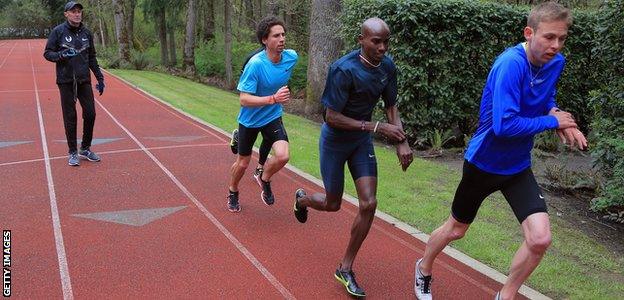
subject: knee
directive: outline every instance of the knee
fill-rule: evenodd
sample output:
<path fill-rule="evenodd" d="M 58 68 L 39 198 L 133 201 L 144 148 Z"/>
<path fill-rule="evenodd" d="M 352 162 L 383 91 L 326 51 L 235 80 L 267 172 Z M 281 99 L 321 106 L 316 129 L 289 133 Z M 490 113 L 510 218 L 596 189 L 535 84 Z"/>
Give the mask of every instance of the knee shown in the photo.
<path fill-rule="evenodd" d="M 235 167 L 239 169 L 243 169 L 243 170 L 247 169 L 250 161 L 249 159 L 238 159 L 235 163 Z"/>
<path fill-rule="evenodd" d="M 377 201 L 375 197 L 371 197 L 365 201 L 361 201 L 359 205 L 359 209 L 361 212 L 368 213 L 374 213 L 376 209 L 377 203 Z"/>
<path fill-rule="evenodd" d="M 450 240 L 458 240 L 464 237 L 466 232 L 467 232 L 469 225 L 467 224 L 460 223 L 456 221 L 451 221 L 451 223 L 447 224 L 447 235 Z"/>
<path fill-rule="evenodd" d="M 341 204 L 340 202 L 328 202 L 326 205 L 326 211 L 331 212 L 335 212 L 339 210 L 340 210 Z"/>
<path fill-rule="evenodd" d="M 282 153 L 276 153 L 275 157 L 279 164 L 284 164 L 288 163 L 289 159 L 289 154 L 288 152 L 284 152 Z"/>
<path fill-rule="evenodd" d="M 552 238 L 550 232 L 544 232 L 546 233 L 535 234 L 531 235 L 526 241 L 527 245 L 531 252 L 541 254 L 545 253 L 547 249 L 548 249 L 552 242 Z"/>

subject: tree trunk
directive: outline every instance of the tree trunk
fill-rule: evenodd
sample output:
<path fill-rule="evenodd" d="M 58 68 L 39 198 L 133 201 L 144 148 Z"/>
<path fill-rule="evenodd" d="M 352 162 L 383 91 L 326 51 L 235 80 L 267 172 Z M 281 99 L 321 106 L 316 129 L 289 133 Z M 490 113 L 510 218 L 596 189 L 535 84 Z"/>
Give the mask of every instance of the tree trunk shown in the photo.
<path fill-rule="evenodd" d="M 129 48 L 132 49 L 134 48 L 134 23 L 135 9 L 137 2 L 137 0 L 127 0 L 125 13 L 126 23 L 128 34 Z"/>
<path fill-rule="evenodd" d="M 232 9 L 230 0 L 224 0 L 224 36 L 225 58 L 225 62 L 226 84 L 228 89 L 232 88 L 233 84 L 232 83 L 233 74 L 232 65 L 232 38 L 231 25 Z"/>
<path fill-rule="evenodd" d="M 169 43 L 170 65 L 171 66 L 175 67 L 177 64 L 177 57 L 175 39 L 175 32 L 173 26 L 168 26 L 168 32 L 169 34 L 168 39 Z"/>
<path fill-rule="evenodd" d="M 322 94 L 325 87 L 326 78 L 330 64 L 337 59 L 343 46 L 342 41 L 338 35 L 340 31 L 340 21 L 336 16 L 340 14 L 341 10 L 341 4 L 340 0 L 313 0 L 310 10 L 310 22 L 309 57 L 307 73 L 306 101 L 305 108 L 306 114 L 314 114 L 322 112 L 322 106 L 320 100 Z"/>
<path fill-rule="evenodd" d="M 161 63 L 165 67 L 169 66 L 168 50 L 167 39 L 166 14 L 164 8 L 159 8 L 156 14 L 156 22 L 158 37 L 160 45 Z"/>
<path fill-rule="evenodd" d="M 119 56 L 122 65 L 129 64 L 130 56 L 128 34 L 125 20 L 124 11 L 124 0 L 112 0 L 113 6 L 115 24 L 116 30 L 116 34 L 119 47 Z"/>
<path fill-rule="evenodd" d="M 279 5 L 278 0 L 267 0 L 267 15 L 271 15 L 278 16 L 279 12 Z"/>
<path fill-rule="evenodd" d="M 206 15 L 204 16 L 203 20 L 204 24 L 204 28 L 203 37 L 204 41 L 209 41 L 215 38 L 215 31 L 214 8 L 214 0 L 204 0 L 205 2 L 206 7 L 204 11 Z"/>
<path fill-rule="evenodd" d="M 196 0 L 188 0 L 187 15 L 186 14 L 187 20 L 186 27 L 184 48 L 183 59 L 183 65 L 186 73 L 190 75 L 195 75 L 194 51 L 195 45 L 195 39 L 196 17 Z"/>
<path fill-rule="evenodd" d="M 98 27 L 100 42 L 103 48 L 106 48 L 106 43 L 105 32 L 104 23 L 100 14 L 95 14 L 95 18 L 97 19 L 98 23 Z M 102 11 L 99 0 L 96 0 L 95 3 L 96 10 L 101 12 Z"/>
<path fill-rule="evenodd" d="M 253 0 L 244 0 L 244 5 L 245 13 L 244 13 L 246 21 L 245 24 L 251 31 L 252 33 L 250 37 L 250 41 L 252 42 L 256 42 L 256 38 L 255 34 L 256 28 L 256 21 L 260 21 L 254 18 L 254 5 Z"/>

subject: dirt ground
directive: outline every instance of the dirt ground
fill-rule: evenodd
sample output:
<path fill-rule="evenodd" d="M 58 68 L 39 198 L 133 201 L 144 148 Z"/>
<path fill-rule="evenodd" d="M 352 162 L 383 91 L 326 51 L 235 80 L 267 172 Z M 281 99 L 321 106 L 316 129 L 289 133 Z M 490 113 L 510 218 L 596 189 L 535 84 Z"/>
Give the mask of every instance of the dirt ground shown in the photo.
<path fill-rule="evenodd" d="M 588 209 L 592 197 L 590 192 L 581 190 L 565 191 L 557 187 L 556 183 L 550 181 L 546 175 L 548 167 L 555 164 L 570 171 L 583 172 L 590 172 L 592 165 L 590 155 L 573 152 L 568 152 L 553 156 L 538 156 L 533 159 L 533 170 L 540 186 L 545 193 L 551 218 L 556 216 L 565 220 L 572 226 L 582 231 L 590 238 L 601 244 L 618 256 L 624 255 L 624 224 L 616 223 L 603 219 L 603 214 L 593 212 Z M 415 153 L 425 159 L 445 164 L 452 169 L 461 170 L 463 162 L 463 153 L 459 150 L 444 150 L 440 156 L 432 157 L 425 151 Z"/>

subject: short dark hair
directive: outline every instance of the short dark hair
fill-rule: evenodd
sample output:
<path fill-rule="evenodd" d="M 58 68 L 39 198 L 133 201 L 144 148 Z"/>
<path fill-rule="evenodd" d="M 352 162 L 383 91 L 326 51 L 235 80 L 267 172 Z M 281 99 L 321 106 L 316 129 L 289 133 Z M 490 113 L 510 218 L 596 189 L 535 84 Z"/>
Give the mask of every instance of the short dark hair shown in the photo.
<path fill-rule="evenodd" d="M 285 28 L 284 22 L 275 16 L 268 16 L 264 18 L 258 23 L 256 34 L 258 41 L 261 45 L 263 45 L 262 41 L 263 39 L 268 37 L 271 28 L 276 25 L 279 25 L 283 27 L 286 32 L 286 26 Z"/>
<path fill-rule="evenodd" d="M 531 10 L 527 19 L 527 26 L 532 28 L 537 31 L 539 23 L 543 22 L 560 21 L 566 21 L 568 28 L 572 23 L 572 17 L 569 9 L 558 3 L 553 1 L 547 1 L 549 2 L 544 2 L 536 6 Z"/>

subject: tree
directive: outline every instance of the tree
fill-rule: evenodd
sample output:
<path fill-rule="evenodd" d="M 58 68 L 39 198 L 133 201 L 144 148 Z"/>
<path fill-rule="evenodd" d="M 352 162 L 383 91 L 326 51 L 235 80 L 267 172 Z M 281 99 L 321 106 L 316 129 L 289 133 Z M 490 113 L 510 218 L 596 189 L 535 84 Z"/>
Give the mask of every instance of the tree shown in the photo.
<path fill-rule="evenodd" d="M 119 48 L 118 50 L 121 66 L 129 64 L 130 59 L 129 42 L 128 33 L 126 24 L 127 24 L 124 12 L 125 0 L 112 0 L 113 6 L 115 24 L 116 34 L 117 39 Z"/>
<path fill-rule="evenodd" d="M 194 54 L 195 42 L 196 18 L 196 0 L 188 0 L 187 15 L 186 13 L 187 18 L 185 38 L 184 48 L 183 63 L 184 68 L 186 73 L 193 75 L 195 74 L 195 58 Z"/>
<path fill-rule="evenodd" d="M 204 41 L 209 41 L 215 38 L 215 34 L 214 5 L 214 0 L 203 0 L 204 8 L 202 11 L 204 12 L 203 23 L 203 32 L 202 37 Z"/>
<path fill-rule="evenodd" d="M 322 107 L 320 101 L 320 97 L 324 89 L 329 66 L 339 55 L 343 45 L 338 33 L 340 30 L 340 22 L 336 15 L 339 15 L 341 10 L 341 4 L 340 0 L 313 0 L 310 12 L 310 30 L 307 77 L 306 97 L 305 110 L 306 114 L 314 114 L 322 112 Z"/>
<path fill-rule="evenodd" d="M 232 34 L 231 27 L 232 9 L 230 0 L 224 0 L 224 40 L 225 60 L 224 62 L 225 66 L 226 80 L 226 84 L 227 88 L 231 88 L 233 84 L 232 83 L 233 74 L 232 59 Z"/>

